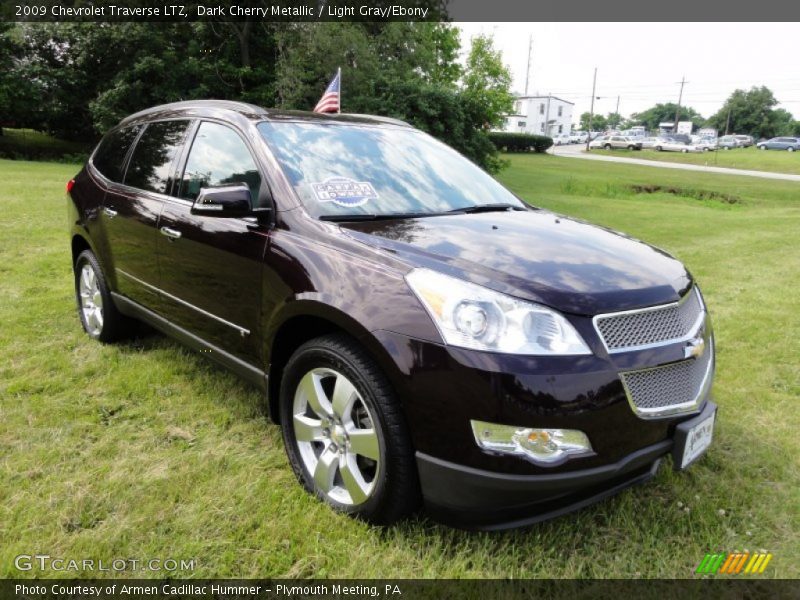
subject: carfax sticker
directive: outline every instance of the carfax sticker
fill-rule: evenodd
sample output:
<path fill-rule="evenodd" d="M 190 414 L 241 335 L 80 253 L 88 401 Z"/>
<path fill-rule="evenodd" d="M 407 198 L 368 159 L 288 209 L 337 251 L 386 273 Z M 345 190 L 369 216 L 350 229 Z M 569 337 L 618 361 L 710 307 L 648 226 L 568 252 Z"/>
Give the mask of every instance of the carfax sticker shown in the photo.
<path fill-rule="evenodd" d="M 310 183 L 318 202 L 332 202 L 340 206 L 349 207 L 357 207 L 362 205 L 371 200 L 377 199 L 378 195 L 372 185 L 368 182 L 361 182 L 343 177 L 333 177 L 319 183 Z"/>

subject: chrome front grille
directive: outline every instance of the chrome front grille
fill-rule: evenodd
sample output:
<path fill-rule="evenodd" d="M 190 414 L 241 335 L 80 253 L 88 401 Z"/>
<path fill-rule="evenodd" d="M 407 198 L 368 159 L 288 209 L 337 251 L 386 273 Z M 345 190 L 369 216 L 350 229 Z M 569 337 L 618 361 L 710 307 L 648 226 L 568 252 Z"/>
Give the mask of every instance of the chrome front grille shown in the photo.
<path fill-rule="evenodd" d="M 599 315 L 594 318 L 595 326 L 608 351 L 614 353 L 686 340 L 693 336 L 702 322 L 704 315 L 704 308 L 697 288 L 693 287 L 681 300 L 675 303 L 650 308 Z"/>
<path fill-rule="evenodd" d="M 710 384 L 713 370 L 714 354 L 713 342 L 709 340 L 708 346 L 699 357 L 641 370 L 625 372 L 620 374 L 628 399 L 634 411 L 641 417 L 658 417 L 694 410 L 702 399 Z"/>

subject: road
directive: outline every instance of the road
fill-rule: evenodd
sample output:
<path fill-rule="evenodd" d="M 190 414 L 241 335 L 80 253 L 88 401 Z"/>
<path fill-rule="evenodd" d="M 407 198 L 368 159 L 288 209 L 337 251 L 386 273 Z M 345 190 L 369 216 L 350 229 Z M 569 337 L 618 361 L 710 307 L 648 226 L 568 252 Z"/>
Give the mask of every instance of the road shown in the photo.
<path fill-rule="evenodd" d="M 756 177 L 800 182 L 800 175 L 728 168 L 680 163 L 656 161 L 632 158 L 602 155 L 585 152 L 585 144 L 569 144 L 571 145 L 555 146 L 548 151 L 555 155 L 564 157 L 639 165 L 662 168 L 676 169 L 733 175 Z"/>

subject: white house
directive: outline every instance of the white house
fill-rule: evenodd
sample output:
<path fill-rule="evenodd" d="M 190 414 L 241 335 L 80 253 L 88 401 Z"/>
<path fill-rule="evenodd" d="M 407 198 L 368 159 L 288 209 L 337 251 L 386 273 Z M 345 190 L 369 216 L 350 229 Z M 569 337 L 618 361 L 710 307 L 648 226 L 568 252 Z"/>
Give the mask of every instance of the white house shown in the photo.
<path fill-rule="evenodd" d="M 554 136 L 562 133 L 570 134 L 574 103 L 562 99 L 551 95 L 538 96 L 517 96 L 514 105 L 514 113 L 506 116 L 503 128 L 506 132 L 528 133 L 541 135 Z"/>

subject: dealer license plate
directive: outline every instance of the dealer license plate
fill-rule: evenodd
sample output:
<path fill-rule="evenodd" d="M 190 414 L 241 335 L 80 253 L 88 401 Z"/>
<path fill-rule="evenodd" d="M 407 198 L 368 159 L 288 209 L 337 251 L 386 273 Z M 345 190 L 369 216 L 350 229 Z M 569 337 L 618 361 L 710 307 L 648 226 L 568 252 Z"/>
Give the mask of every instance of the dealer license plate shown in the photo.
<path fill-rule="evenodd" d="M 713 414 L 692 427 L 687 433 L 682 455 L 680 466 L 681 469 L 686 468 L 705 452 L 711 443 L 713 436 L 715 417 L 715 412 Z"/>

